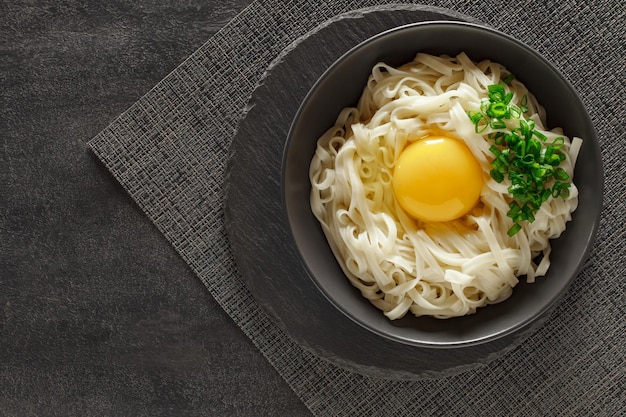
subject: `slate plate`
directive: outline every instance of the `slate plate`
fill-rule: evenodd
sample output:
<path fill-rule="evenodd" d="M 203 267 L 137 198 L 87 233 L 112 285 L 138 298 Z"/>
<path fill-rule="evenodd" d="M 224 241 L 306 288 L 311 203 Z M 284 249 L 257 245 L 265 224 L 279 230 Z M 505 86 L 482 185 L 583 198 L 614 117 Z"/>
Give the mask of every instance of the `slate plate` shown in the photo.
<path fill-rule="evenodd" d="M 232 143 L 226 178 L 226 227 L 237 265 L 255 299 L 284 331 L 305 348 L 339 366 L 370 376 L 398 379 L 413 379 L 454 374 L 486 363 L 517 345 L 545 321 L 544 317 L 522 331 L 481 345 L 441 349 L 412 346 L 378 336 L 358 325 L 333 306 L 312 282 L 292 241 L 281 195 L 281 165 L 285 144 L 291 124 L 303 99 L 316 81 L 331 64 L 355 45 L 390 28 L 421 21 L 446 20 L 477 22 L 472 18 L 444 9 L 414 5 L 398 5 L 359 10 L 342 15 L 328 22 L 295 42 L 272 63 L 252 96 Z"/>

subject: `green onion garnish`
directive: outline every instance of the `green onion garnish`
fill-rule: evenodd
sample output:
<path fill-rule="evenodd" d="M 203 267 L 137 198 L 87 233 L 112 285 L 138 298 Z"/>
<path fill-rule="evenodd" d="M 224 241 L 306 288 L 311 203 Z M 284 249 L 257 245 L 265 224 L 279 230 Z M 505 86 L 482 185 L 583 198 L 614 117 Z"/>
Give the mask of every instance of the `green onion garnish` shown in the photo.
<path fill-rule="evenodd" d="M 479 110 L 471 110 L 466 113 L 474 125 L 476 133 L 482 133 L 489 127 L 497 132 L 487 133 L 487 137 L 492 143 L 490 150 L 494 157 L 491 166 L 490 176 L 499 184 L 508 178 L 510 184 L 508 191 L 512 198 L 507 215 L 514 223 L 507 233 L 511 237 L 521 230 L 523 221 L 534 222 L 535 214 L 544 202 L 551 198 L 565 198 L 569 196 L 570 176 L 559 166 L 566 157 L 561 149 L 564 143 L 564 137 L 558 137 L 551 143 L 547 143 L 547 136 L 535 129 L 534 121 L 524 118 L 523 114 L 528 112 L 528 98 L 525 94 L 516 105 L 511 103 L 514 93 L 506 91 L 504 84 L 488 85 L 488 99 L 483 99 Z M 518 120 L 517 125 L 509 130 L 506 120 Z M 508 85 L 514 78 L 512 73 L 501 80 Z"/>
<path fill-rule="evenodd" d="M 510 85 L 511 83 L 515 78 L 514 74 L 510 73 L 502 79 L 502 80 L 505 84 Z"/>

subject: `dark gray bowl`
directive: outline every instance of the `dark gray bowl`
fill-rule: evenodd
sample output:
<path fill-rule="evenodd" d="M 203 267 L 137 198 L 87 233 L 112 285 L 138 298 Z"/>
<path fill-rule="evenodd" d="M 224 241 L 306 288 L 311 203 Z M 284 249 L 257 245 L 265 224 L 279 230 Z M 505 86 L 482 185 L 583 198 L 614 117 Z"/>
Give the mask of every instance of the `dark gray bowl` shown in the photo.
<path fill-rule="evenodd" d="M 457 22 L 427 22 L 398 27 L 367 40 L 344 55 L 329 68 L 309 92 L 292 123 L 284 151 L 282 181 L 284 204 L 293 241 L 312 280 L 333 306 L 359 325 L 379 336 L 415 346 L 432 347 L 455 347 L 472 345 L 496 339 L 529 325 L 554 304 L 575 277 L 587 257 L 598 225 L 601 208 L 603 179 L 601 157 L 595 131 L 582 103 L 574 89 L 548 61 L 526 45 L 498 31 L 477 25 Z M 475 315 L 444 320 L 408 315 L 399 320 L 389 321 L 351 286 L 335 259 L 317 221 L 310 210 L 308 169 L 318 137 L 333 124 L 341 109 L 356 104 L 374 64 L 380 61 L 396 66 L 412 60 L 417 51 L 435 54 L 455 55 L 462 51 L 475 61 L 487 59 L 503 64 L 534 93 L 546 110 L 548 127 L 562 127 L 566 135 L 582 137 L 584 141 L 575 172 L 575 182 L 580 191 L 579 205 L 561 238 L 553 241 L 552 263 L 547 275 L 533 284 L 526 284 L 523 277 L 509 300 L 480 309 Z"/>

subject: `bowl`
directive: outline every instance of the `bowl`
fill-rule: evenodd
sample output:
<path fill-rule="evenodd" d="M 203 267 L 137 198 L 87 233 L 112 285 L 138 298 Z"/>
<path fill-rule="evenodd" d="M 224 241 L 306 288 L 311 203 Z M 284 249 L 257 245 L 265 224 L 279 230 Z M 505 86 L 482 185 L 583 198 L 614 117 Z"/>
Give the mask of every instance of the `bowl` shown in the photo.
<path fill-rule="evenodd" d="M 363 42 L 347 52 L 329 67 L 309 91 L 292 121 L 283 152 L 281 179 L 282 203 L 288 225 L 288 233 L 306 272 L 306 279 L 310 279 L 331 305 L 352 322 L 373 335 L 398 343 L 427 348 L 459 348 L 490 342 L 527 327 L 545 314 L 564 293 L 577 275 L 589 253 L 598 226 L 602 201 L 603 178 L 601 157 L 595 130 L 582 102 L 573 87 L 549 61 L 524 43 L 494 29 L 470 23 L 441 21 L 411 24 L 385 31 Z M 418 52 L 454 56 L 463 51 L 474 61 L 486 59 L 503 64 L 534 94 L 547 112 L 547 128 L 562 127 L 566 135 L 584 138 L 573 179 L 579 189 L 579 205 L 561 237 L 552 241 L 551 265 L 547 275 L 528 285 L 523 276 L 510 298 L 503 302 L 478 309 L 475 314 L 445 320 L 428 317 L 416 317 L 408 313 L 402 319 L 390 321 L 352 286 L 337 262 L 321 229 L 309 206 L 310 185 L 308 171 L 318 138 L 333 125 L 338 114 L 344 107 L 356 105 L 373 66 L 380 60 L 395 67 L 411 61 Z"/>

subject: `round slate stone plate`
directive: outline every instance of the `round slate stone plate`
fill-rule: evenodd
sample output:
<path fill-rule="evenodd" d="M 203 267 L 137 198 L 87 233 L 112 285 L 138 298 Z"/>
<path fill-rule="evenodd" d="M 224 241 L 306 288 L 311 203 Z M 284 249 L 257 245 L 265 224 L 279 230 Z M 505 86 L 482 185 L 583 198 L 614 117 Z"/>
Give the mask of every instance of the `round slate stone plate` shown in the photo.
<path fill-rule="evenodd" d="M 305 348 L 339 366 L 370 376 L 398 379 L 414 379 L 451 374 L 484 364 L 513 348 L 545 320 L 545 316 L 522 330 L 482 344 L 450 348 L 420 347 L 379 336 L 356 323 L 331 304 L 311 279 L 290 234 L 289 224 L 282 199 L 281 179 L 283 154 L 290 127 L 304 98 L 325 70 L 346 52 L 366 39 L 392 28 L 415 22 L 448 20 L 480 23 L 466 16 L 444 9 L 414 5 L 397 5 L 353 11 L 333 19 L 295 42 L 272 63 L 252 96 L 232 143 L 226 178 L 226 227 L 237 265 L 253 296 L 282 329 Z M 387 320 L 381 313 L 380 320 Z"/>

